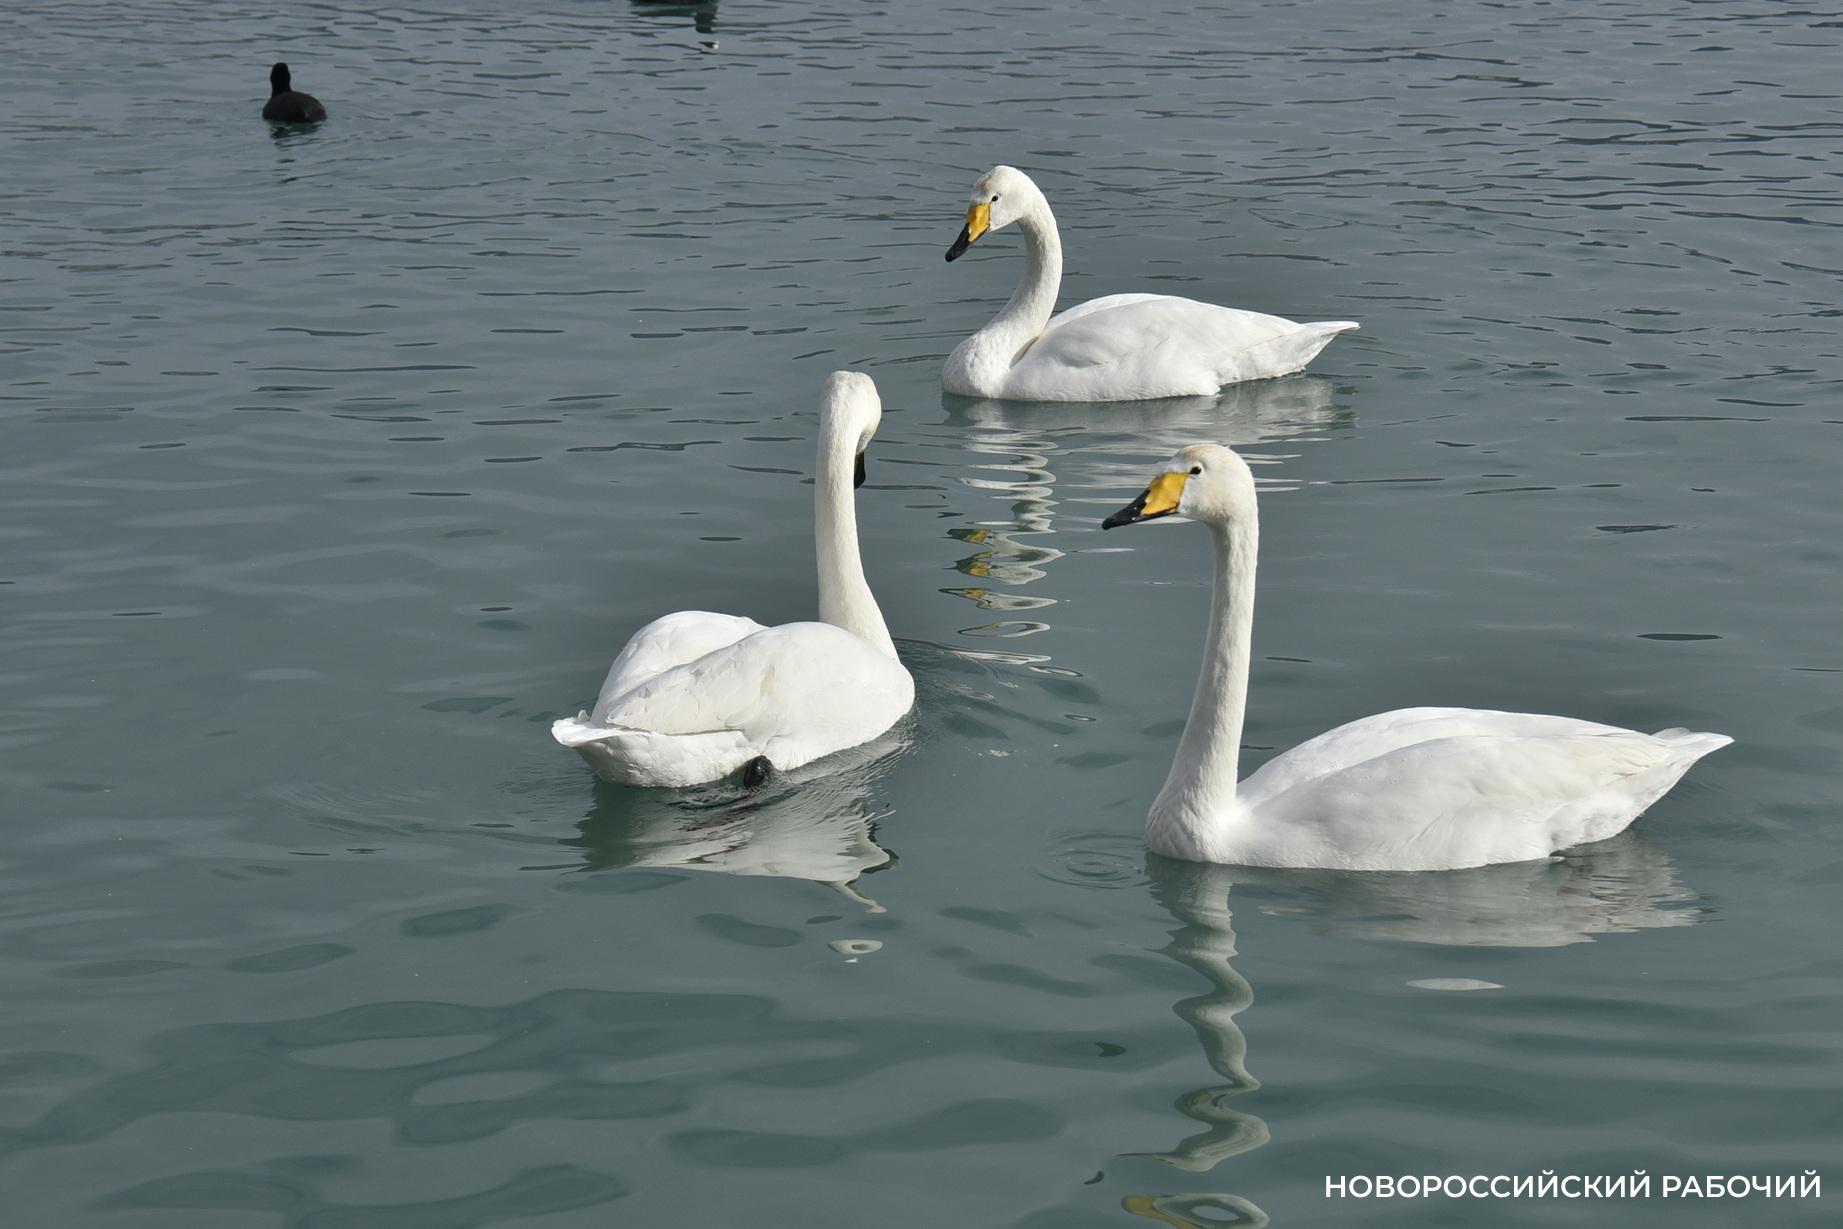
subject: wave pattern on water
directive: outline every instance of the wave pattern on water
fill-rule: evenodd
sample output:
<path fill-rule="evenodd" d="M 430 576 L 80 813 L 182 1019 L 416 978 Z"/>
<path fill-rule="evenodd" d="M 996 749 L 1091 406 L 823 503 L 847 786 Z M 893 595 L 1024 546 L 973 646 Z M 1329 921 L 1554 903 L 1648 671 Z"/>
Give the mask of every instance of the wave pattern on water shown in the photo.
<path fill-rule="evenodd" d="M 1028 1225 L 1419 1224 L 1427 1210 L 1325 1202 L 1326 1173 L 1803 1171 L 1834 1135 L 1836 978 L 1838 501 L 1835 15 L 1780 6 L 1217 6 L 650 3 L 236 13 L 199 0 L 12 4 L 0 154 L 8 258 L 0 271 L 0 889 L 0 1175 L 19 1223 L 566 1224 Z M 1443 876 L 1251 875 L 1148 861 L 1138 834 L 1187 712 L 1208 591 L 1197 529 L 1097 530 L 1175 447 L 1207 436 L 1246 449 L 1264 488 L 1249 763 L 1360 714 L 1422 702 L 1559 711 L 1644 728 L 1696 724 L 1737 737 L 1621 840 L 1544 863 Z M 596 785 L 545 731 L 584 702 L 630 630 L 671 608 L 811 618 L 811 452 L 818 381 L 844 365 L 874 372 L 887 409 L 858 502 L 867 570 L 918 683 L 918 712 L 870 762 L 746 798 L 727 788 L 663 798 Z M 972 177 L 1000 160 L 1030 170 L 1056 209 L 1069 258 L 1064 301 L 1140 288 L 1362 325 L 1303 377 L 1145 406 L 1032 406 L 942 397 L 939 361 L 1011 293 L 1022 256 L 1007 233 L 944 265 Z M 267 65 L 282 56 L 332 115 L 313 130 L 272 130 L 257 117 Z M 1670 1208 L 1634 1202 L 1621 1224 L 1673 1224 Z M 1821 1205 L 1781 1203 L 1786 1225 L 1826 1223 Z"/>

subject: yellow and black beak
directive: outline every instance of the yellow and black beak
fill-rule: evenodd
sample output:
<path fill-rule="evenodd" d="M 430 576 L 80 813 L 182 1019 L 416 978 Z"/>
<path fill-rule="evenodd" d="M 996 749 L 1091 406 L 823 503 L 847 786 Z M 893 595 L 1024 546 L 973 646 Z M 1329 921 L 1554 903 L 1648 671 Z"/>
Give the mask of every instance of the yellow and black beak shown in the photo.
<path fill-rule="evenodd" d="M 853 482 L 853 489 L 859 488 L 864 484 L 866 476 L 865 453 L 861 451 L 855 455 Z"/>
<path fill-rule="evenodd" d="M 982 202 L 969 206 L 967 213 L 967 221 L 959 236 L 945 254 L 945 261 L 952 262 L 960 256 L 989 229 L 990 219 L 990 202 Z"/>
<path fill-rule="evenodd" d="M 1105 519 L 1101 524 L 1104 530 L 1167 516 L 1177 512 L 1188 474 L 1183 471 L 1162 473 L 1130 504 Z"/>

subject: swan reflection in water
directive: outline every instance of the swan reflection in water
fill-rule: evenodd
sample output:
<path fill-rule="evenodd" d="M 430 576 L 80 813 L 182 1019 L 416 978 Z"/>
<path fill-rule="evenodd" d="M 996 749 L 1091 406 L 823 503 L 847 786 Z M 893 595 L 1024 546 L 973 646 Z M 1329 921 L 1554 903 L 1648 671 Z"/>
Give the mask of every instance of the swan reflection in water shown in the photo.
<path fill-rule="evenodd" d="M 686 15 L 691 18 L 696 32 L 712 36 L 715 32 L 718 0 L 631 0 L 635 10 L 642 14 Z M 716 49 L 715 40 L 704 43 L 709 49 Z"/>
<path fill-rule="evenodd" d="M 1693 905 L 1697 896 L 1682 885 L 1669 858 L 1640 834 L 1629 829 L 1611 838 L 1554 858 L 1447 872 L 1288 872 L 1288 887 L 1307 903 L 1263 909 L 1268 915 L 1310 917 L 1321 932 L 1333 935 L 1454 946 L 1518 948 L 1547 948 L 1594 941 L 1595 936 L 1691 925 L 1703 916 Z M 1244 883 L 1273 872 L 1242 871 Z"/>
<path fill-rule="evenodd" d="M 1046 540 L 1061 528 L 1093 529 L 1118 502 L 1117 491 L 1142 485 L 1146 465 L 1200 439 L 1257 448 L 1248 461 L 1260 466 L 1259 445 L 1307 439 L 1326 430 L 1353 425 L 1355 416 L 1335 398 L 1336 386 L 1326 378 L 1304 376 L 1230 386 L 1216 395 L 1130 404 L 1031 404 L 943 395 L 949 444 L 980 456 L 963 485 L 1009 504 L 1004 516 L 995 519 L 978 507 L 949 536 L 975 549 L 957 561 L 955 568 L 976 583 L 943 591 L 1011 617 L 964 632 L 969 635 L 1016 639 L 1047 627 L 1027 614 L 1055 604 L 1053 596 L 1017 592 L 1042 578 L 1063 553 Z"/>
<path fill-rule="evenodd" d="M 596 781 L 593 804 L 578 825 L 578 835 L 560 842 L 581 851 L 588 870 L 633 867 L 694 870 L 746 876 L 787 877 L 825 884 L 874 913 L 884 909 L 856 887 L 860 876 L 896 865 L 896 856 L 875 841 L 875 824 L 888 814 L 872 801 L 876 783 L 912 744 L 912 717 L 877 739 L 794 770 L 778 773 L 752 794 L 741 792 L 733 781 L 676 791 L 642 790 Z"/>
<path fill-rule="evenodd" d="M 1210 989 L 1174 1004 L 1173 1012 L 1196 1032 L 1207 1062 L 1222 1081 L 1184 1093 L 1175 1108 L 1205 1127 L 1164 1151 L 1126 1154 L 1156 1159 L 1190 1172 L 1203 1172 L 1269 1141 L 1268 1125 L 1237 1101 L 1261 1086 L 1246 1068 L 1247 1042 L 1235 1018 L 1253 1003 L 1253 988 L 1231 965 L 1237 949 L 1229 901 L 1234 886 L 1284 892 L 1291 904 L 1259 908 L 1262 917 L 1306 920 L 1319 932 L 1335 936 L 1473 947 L 1542 948 L 1593 941 L 1596 936 L 1694 924 L 1702 915 L 1665 854 L 1637 833 L 1630 832 L 1549 860 L 1454 871 L 1399 873 L 1268 870 L 1183 862 L 1145 855 L 1152 896 L 1179 922 L 1162 952 L 1203 976 Z M 1240 1195 L 1191 1193 L 1127 1196 L 1125 1210 L 1184 1229 L 1268 1223 L 1266 1215 Z"/>

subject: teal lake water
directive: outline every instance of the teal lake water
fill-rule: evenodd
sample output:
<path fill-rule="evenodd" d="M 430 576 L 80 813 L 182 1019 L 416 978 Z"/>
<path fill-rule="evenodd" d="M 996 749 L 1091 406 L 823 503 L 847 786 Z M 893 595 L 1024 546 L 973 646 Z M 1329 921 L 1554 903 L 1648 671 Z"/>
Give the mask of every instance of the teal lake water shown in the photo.
<path fill-rule="evenodd" d="M 9 1224 L 36 1229 L 448 1229 L 617 1226 L 1525 1226 L 1836 1225 L 1843 1115 L 1841 498 L 1843 17 L 1771 4 L 822 4 L 315 5 L 282 14 L 146 1 L 11 5 L 0 92 L 0 1176 Z M 1209 595 L 1207 536 L 1194 525 L 1097 532 L 1173 448 L 1203 438 L 1241 447 L 1263 483 L 1262 559 L 1245 767 L 1343 720 L 1416 703 L 1511 708 L 1734 736 L 1627 834 L 1553 862 L 1421 875 L 1249 872 L 1149 859 L 1139 834 L 1187 713 Z M 784 621 L 813 614 L 810 475 L 819 383 L 842 366 L 872 373 L 886 409 L 858 503 L 868 574 L 919 689 L 916 714 L 880 745 L 745 804 L 732 785 L 668 795 L 599 785 L 547 727 L 591 701 L 608 659 L 643 621 L 685 607 Z M 1031 406 L 942 397 L 940 359 L 1005 301 L 1023 265 L 1010 232 L 945 265 L 973 177 L 1001 160 L 1029 170 L 1056 208 L 1069 263 L 1063 300 L 1148 288 L 1311 319 L 1359 319 L 1302 377 L 1157 405 Z M 1822 1173 L 1822 1199 L 1328 1200 L 1328 1175 L 1666 1175 Z M 274 132 L 257 117 L 275 58 L 332 113 L 317 130 Z"/>

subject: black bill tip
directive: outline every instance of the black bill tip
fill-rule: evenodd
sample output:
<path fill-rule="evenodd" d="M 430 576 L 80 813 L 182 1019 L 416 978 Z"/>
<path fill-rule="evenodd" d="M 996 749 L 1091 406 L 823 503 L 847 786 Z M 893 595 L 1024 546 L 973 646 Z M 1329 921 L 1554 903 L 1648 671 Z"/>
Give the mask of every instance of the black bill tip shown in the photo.
<path fill-rule="evenodd" d="M 959 235 L 945 254 L 945 261 L 950 262 L 955 260 L 969 248 L 972 242 L 969 228 L 964 225 Z"/>
<path fill-rule="evenodd" d="M 866 476 L 865 454 L 861 452 L 855 456 L 853 479 L 853 489 L 859 488 L 864 484 Z"/>
<path fill-rule="evenodd" d="M 1139 522 L 1148 518 L 1143 514 L 1148 493 L 1143 493 L 1131 503 L 1103 520 L 1101 529 L 1106 530 Z"/>

